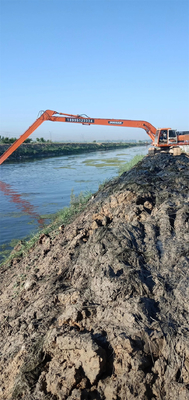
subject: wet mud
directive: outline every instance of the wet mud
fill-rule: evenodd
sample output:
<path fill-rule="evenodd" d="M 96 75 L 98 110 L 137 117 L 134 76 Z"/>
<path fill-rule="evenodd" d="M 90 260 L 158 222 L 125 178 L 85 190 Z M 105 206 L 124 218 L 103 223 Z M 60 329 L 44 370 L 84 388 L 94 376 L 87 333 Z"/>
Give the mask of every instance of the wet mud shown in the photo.
<path fill-rule="evenodd" d="M 61 227 L 58 234 L 42 235 L 33 249 L 21 259 L 17 258 L 13 259 L 10 265 L 1 266 L 0 293 L 1 342 L 0 387 L 0 399 L 51 400 L 145 400 L 149 399 L 184 400 L 189 399 L 189 183 L 189 159 L 185 154 L 175 157 L 165 154 L 158 154 L 152 157 L 147 156 L 131 170 L 108 183 L 89 200 L 86 209 L 69 225 Z"/>

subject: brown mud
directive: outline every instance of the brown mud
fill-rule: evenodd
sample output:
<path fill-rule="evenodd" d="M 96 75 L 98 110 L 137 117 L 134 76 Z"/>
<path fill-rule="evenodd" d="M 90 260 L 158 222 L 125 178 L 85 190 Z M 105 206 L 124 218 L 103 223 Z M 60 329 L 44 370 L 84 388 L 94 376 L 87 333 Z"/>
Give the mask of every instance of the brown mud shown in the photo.
<path fill-rule="evenodd" d="M 13 259 L 10 266 L 5 265 L 1 267 L 1 300 L 1 337 L 0 396 L 2 400 L 13 399 L 36 400 L 145 400 L 149 399 L 184 400 L 189 399 L 189 183 L 189 159 L 185 154 L 175 157 L 164 154 L 159 154 L 153 157 L 147 156 L 131 170 L 109 183 L 89 201 L 86 208 L 71 224 L 61 228 L 58 234 L 42 235 L 34 248 L 21 259 Z"/>

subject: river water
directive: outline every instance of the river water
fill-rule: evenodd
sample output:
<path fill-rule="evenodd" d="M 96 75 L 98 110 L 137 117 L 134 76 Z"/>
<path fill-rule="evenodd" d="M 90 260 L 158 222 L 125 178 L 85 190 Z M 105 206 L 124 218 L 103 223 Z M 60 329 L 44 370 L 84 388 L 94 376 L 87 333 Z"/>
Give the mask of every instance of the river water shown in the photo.
<path fill-rule="evenodd" d="M 0 166 L 0 219 L 1 223 L 0 232 L 0 259 L 12 249 L 16 242 L 16 239 L 22 239 L 35 232 L 46 223 L 49 223 L 50 215 L 69 205 L 70 201 L 70 195 L 72 190 L 76 196 L 81 192 L 85 193 L 97 191 L 100 184 L 109 179 L 117 175 L 121 165 L 131 160 L 136 155 L 141 154 L 146 155 L 149 147 L 144 146 L 124 149 L 119 149 L 108 151 L 103 151 L 74 155 L 56 157 L 11 163 L 5 163 Z"/>

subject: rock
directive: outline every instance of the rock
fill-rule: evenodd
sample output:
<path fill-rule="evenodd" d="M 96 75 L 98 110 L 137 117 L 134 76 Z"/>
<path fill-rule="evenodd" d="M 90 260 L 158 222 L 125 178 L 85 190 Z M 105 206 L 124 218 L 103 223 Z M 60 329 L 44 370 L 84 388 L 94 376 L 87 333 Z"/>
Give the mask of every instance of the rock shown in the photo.
<path fill-rule="evenodd" d="M 62 332 L 53 330 L 53 344 L 56 340 L 56 345 L 53 345 L 53 357 L 49 364 L 48 372 L 46 376 L 47 387 L 47 391 L 57 396 L 61 399 L 64 396 L 68 396 L 71 391 L 76 385 L 81 384 L 84 379 L 87 384 L 87 380 L 92 384 L 96 381 L 97 377 L 101 375 L 105 370 L 106 358 L 106 352 L 98 345 L 94 341 L 91 335 L 83 333 L 82 335 L 78 334 L 73 331 L 66 335 Z M 52 353 L 52 344 L 48 337 L 48 343 L 45 344 L 45 351 Z"/>
<path fill-rule="evenodd" d="M 94 221 L 91 225 L 91 230 L 95 230 L 98 229 L 98 225 L 96 221 Z"/>
<path fill-rule="evenodd" d="M 63 224 L 59 226 L 59 231 L 62 232 L 64 231 L 64 225 Z"/>
<path fill-rule="evenodd" d="M 27 291 L 32 289 L 35 285 L 37 280 L 37 276 L 36 275 L 32 275 L 25 281 L 24 288 L 26 291 Z"/>

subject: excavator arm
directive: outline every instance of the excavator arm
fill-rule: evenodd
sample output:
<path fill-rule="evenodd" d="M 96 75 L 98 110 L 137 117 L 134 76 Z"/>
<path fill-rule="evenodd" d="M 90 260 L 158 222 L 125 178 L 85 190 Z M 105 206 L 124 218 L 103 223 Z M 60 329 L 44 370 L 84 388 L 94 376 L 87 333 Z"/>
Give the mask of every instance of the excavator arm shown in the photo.
<path fill-rule="evenodd" d="M 0 164 L 1 164 L 18 148 L 34 131 L 46 120 L 51 117 L 54 113 L 54 111 L 48 110 L 48 115 L 47 112 L 43 112 L 40 117 L 36 119 L 36 120 L 25 132 L 25 133 L 20 136 L 20 138 L 15 141 L 3 154 L 0 158 Z"/>
<path fill-rule="evenodd" d="M 156 133 L 156 128 L 148 122 L 139 120 L 110 119 L 98 118 L 90 118 L 86 116 L 59 113 L 55 111 L 49 110 L 45 110 L 41 115 L 25 132 L 25 133 L 20 136 L 20 138 L 15 141 L 3 154 L 0 158 L 0 165 L 22 144 L 45 120 L 52 121 L 64 122 L 73 123 L 80 123 L 84 125 L 100 125 L 130 127 L 141 128 L 145 130 L 152 140 L 154 141 Z"/>

